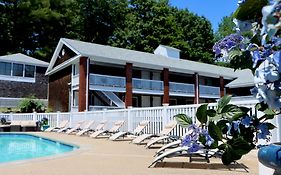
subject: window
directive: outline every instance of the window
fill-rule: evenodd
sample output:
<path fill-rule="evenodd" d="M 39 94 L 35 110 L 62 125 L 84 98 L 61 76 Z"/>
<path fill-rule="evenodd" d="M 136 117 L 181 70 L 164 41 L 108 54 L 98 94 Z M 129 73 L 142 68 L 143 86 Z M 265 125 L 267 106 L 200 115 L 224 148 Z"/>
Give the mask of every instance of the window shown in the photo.
<path fill-rule="evenodd" d="M 74 67 L 74 68 L 73 72 L 74 70 L 73 75 L 78 75 L 79 73 L 79 64 L 75 64 Z"/>
<path fill-rule="evenodd" d="M 0 75 L 9 75 L 10 77 L 11 73 L 11 63 L 0 62 Z"/>
<path fill-rule="evenodd" d="M 24 77 L 29 77 L 33 78 L 34 77 L 35 67 L 36 66 L 26 65 L 25 66 L 25 73 Z"/>
<path fill-rule="evenodd" d="M 18 76 L 22 77 L 23 75 L 23 64 L 18 64 L 14 63 L 13 66 L 13 76 Z"/>

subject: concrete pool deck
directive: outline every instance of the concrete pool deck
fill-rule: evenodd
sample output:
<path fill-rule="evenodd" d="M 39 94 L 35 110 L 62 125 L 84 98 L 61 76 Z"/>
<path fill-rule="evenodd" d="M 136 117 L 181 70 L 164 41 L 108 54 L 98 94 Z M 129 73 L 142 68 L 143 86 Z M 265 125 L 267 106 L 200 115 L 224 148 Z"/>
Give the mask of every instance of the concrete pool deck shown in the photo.
<path fill-rule="evenodd" d="M 0 165 L 0 173 L 8 175 L 89 175 L 169 175 L 180 175 L 184 174 L 195 175 L 243 175 L 258 175 L 258 168 L 257 151 L 255 150 L 245 156 L 238 162 L 247 167 L 248 173 L 242 168 L 240 166 L 232 165 L 228 167 L 223 165 L 220 161 L 220 159 L 212 158 L 210 163 L 196 161 L 189 163 L 187 157 L 164 159 L 163 163 L 159 163 L 154 167 L 148 168 L 153 159 L 153 156 L 156 149 L 145 149 L 143 145 L 137 145 L 131 144 L 127 141 L 118 141 L 114 142 L 106 139 L 94 139 L 87 137 L 82 137 L 71 135 L 52 133 L 35 133 L 35 135 L 41 136 L 80 146 L 80 149 L 68 154 L 53 157 L 34 159 L 30 161 L 19 162 L 4 164 Z"/>

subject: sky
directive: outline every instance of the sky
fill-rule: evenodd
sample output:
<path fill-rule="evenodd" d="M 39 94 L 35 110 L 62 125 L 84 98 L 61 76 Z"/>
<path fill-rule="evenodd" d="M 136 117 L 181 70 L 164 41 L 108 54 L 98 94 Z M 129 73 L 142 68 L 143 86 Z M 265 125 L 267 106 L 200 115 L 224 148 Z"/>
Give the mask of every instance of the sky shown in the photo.
<path fill-rule="evenodd" d="M 190 11 L 200 16 L 203 16 L 207 18 L 212 24 L 214 30 L 216 31 L 221 20 L 224 16 L 227 16 L 234 12 L 237 7 L 237 0 L 170 0 L 171 5 L 176 6 L 179 8 L 186 8 Z"/>

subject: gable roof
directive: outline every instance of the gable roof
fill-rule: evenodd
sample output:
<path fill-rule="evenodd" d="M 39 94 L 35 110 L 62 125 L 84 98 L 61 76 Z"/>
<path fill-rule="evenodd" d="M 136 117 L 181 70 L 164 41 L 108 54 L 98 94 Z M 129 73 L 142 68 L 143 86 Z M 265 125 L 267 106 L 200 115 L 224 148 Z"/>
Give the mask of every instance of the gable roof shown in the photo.
<path fill-rule="evenodd" d="M 48 67 L 49 63 L 42 61 L 26 55 L 19 53 L 15 54 L 0 56 L 0 61 L 10 62 L 14 63 L 18 63 L 31 65 L 44 67 Z"/>
<path fill-rule="evenodd" d="M 214 65 L 181 59 L 177 60 L 171 59 L 164 56 L 143 52 L 121 48 L 114 47 L 110 46 L 97 44 L 75 40 L 64 38 L 60 39 L 60 40 L 46 73 L 48 75 L 53 73 L 59 70 L 64 68 L 64 66 L 68 66 L 77 59 L 82 56 L 90 58 L 90 60 L 103 63 L 115 64 L 124 65 L 127 63 L 132 63 L 135 67 L 139 67 L 158 70 L 162 70 L 164 68 L 169 68 L 170 71 L 174 72 L 183 73 L 187 73 L 192 74 L 196 72 L 203 76 L 212 77 L 217 77 L 222 76 L 226 79 L 232 79 L 237 77 L 233 69 Z M 55 63 L 59 53 L 63 45 L 67 46 L 69 48 L 78 55 L 63 63 L 65 65 L 59 65 L 54 68 Z"/>
<path fill-rule="evenodd" d="M 245 69 L 243 70 L 238 70 L 237 73 L 237 78 L 226 85 L 226 87 L 232 88 L 249 87 L 256 85 L 254 83 L 254 77 L 251 70 L 249 69 Z"/>

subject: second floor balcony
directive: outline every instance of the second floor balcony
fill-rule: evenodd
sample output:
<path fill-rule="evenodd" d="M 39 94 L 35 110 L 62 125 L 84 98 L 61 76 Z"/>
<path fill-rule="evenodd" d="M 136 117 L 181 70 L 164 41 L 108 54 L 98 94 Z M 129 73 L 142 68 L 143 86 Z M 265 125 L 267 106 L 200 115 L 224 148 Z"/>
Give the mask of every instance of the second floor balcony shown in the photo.
<path fill-rule="evenodd" d="M 126 78 L 119 76 L 114 76 L 95 74 L 90 74 L 89 79 L 89 83 L 90 89 L 97 90 L 104 90 L 116 92 L 126 92 Z M 152 94 L 163 95 L 164 86 L 163 81 L 157 80 L 151 80 L 145 79 L 133 78 L 132 83 L 133 89 L 133 93 L 146 94 Z M 193 84 L 183 83 L 169 82 L 170 95 L 175 96 L 179 96 L 194 97 L 195 90 Z M 220 88 L 212 86 L 201 85 L 199 86 L 200 98 L 220 98 Z M 76 80 L 80 77 L 74 76 L 72 82 L 72 86 L 77 85 L 78 81 Z"/>

